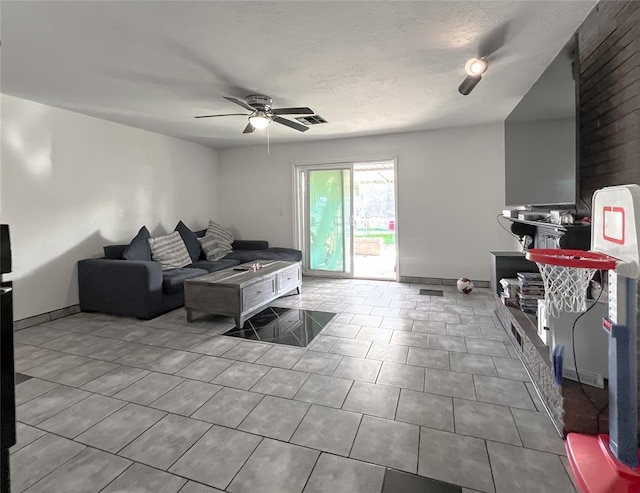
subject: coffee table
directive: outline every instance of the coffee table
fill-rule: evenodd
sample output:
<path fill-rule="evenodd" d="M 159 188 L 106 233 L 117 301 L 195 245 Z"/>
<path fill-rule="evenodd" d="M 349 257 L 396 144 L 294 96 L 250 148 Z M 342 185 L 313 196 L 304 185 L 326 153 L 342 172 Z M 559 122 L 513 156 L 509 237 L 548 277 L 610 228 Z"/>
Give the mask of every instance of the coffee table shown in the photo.
<path fill-rule="evenodd" d="M 185 307 L 188 322 L 192 322 L 194 312 L 233 316 L 235 320 L 237 328 L 241 328 L 246 320 L 264 308 L 267 304 L 281 296 L 295 290 L 300 294 L 302 279 L 300 262 L 258 260 L 253 262 L 218 271 L 199 277 L 186 280 L 184 284 Z M 254 262 L 264 266 L 256 271 L 245 271 L 233 270 L 244 267 L 250 267 Z"/>

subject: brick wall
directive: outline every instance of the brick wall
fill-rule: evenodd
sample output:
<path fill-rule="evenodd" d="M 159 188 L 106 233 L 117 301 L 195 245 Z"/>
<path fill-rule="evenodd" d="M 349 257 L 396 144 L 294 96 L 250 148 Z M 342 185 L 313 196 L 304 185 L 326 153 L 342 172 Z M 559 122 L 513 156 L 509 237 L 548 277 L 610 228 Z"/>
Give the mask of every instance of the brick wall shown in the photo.
<path fill-rule="evenodd" d="M 640 1 L 600 1 L 578 30 L 580 69 L 579 85 L 580 97 L 580 195 L 590 204 L 592 193 L 603 186 L 636 183 L 640 183 Z"/>
<path fill-rule="evenodd" d="M 580 116 L 580 187 L 581 197 L 590 204 L 593 191 L 606 186 L 635 183 L 640 185 L 640 2 L 632 0 L 600 1 L 578 30 L 580 70 L 579 82 Z M 638 366 L 640 374 L 640 337 L 638 347 Z M 640 328 L 640 310 L 636 316 Z"/>

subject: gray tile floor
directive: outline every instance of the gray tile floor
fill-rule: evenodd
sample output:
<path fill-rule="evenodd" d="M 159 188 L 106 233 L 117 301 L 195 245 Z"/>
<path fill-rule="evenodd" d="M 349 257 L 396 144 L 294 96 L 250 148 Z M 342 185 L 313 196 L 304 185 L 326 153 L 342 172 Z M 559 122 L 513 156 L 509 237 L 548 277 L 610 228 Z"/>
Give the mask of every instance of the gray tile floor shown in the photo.
<path fill-rule="evenodd" d="M 339 312 L 307 349 L 280 346 L 220 336 L 234 324 L 224 317 L 202 316 L 189 325 L 182 308 L 150 321 L 82 313 L 16 332 L 16 370 L 33 377 L 17 386 L 18 444 L 11 450 L 13 492 L 111 492 L 196 493 L 217 492 L 381 492 L 386 467 L 457 484 L 466 492 L 574 493 L 567 469 L 563 444 L 545 415 L 523 369 L 492 312 L 494 299 L 488 289 L 476 289 L 466 296 L 445 285 L 443 297 L 418 295 L 419 289 L 433 286 L 377 281 L 304 278 L 302 294 L 279 299 L 273 305 Z"/>

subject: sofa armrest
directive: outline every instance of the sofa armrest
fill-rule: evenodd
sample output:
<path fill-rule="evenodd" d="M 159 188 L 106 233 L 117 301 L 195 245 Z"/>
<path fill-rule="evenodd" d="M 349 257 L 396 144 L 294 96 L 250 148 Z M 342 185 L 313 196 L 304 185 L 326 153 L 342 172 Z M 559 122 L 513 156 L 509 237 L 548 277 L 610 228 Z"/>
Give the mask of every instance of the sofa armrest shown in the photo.
<path fill-rule="evenodd" d="M 160 313 L 162 304 L 162 268 L 160 262 L 105 259 L 86 259 L 78 262 L 78 275 L 80 308 L 84 311 L 93 311 L 123 315 L 129 315 L 145 319 L 152 318 Z"/>
<path fill-rule="evenodd" d="M 269 248 L 268 241 L 260 240 L 235 240 L 232 244 L 233 250 L 260 250 Z"/>

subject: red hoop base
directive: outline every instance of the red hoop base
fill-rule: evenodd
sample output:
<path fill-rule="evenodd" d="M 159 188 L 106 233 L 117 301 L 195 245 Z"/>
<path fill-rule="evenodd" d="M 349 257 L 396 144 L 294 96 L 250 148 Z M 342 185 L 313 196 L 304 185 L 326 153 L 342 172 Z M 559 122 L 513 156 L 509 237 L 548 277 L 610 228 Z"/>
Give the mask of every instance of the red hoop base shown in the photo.
<path fill-rule="evenodd" d="M 565 445 L 571 469 L 581 492 L 586 493 L 640 493 L 640 471 L 632 469 L 619 461 L 611 452 L 609 448 L 609 439 L 608 435 L 591 436 L 574 433 L 568 433 Z"/>
<path fill-rule="evenodd" d="M 528 260 L 538 263 L 566 267 L 602 270 L 608 270 L 615 269 L 618 260 L 603 253 L 579 250 L 559 249 L 531 249 L 526 251 L 525 255 Z"/>

